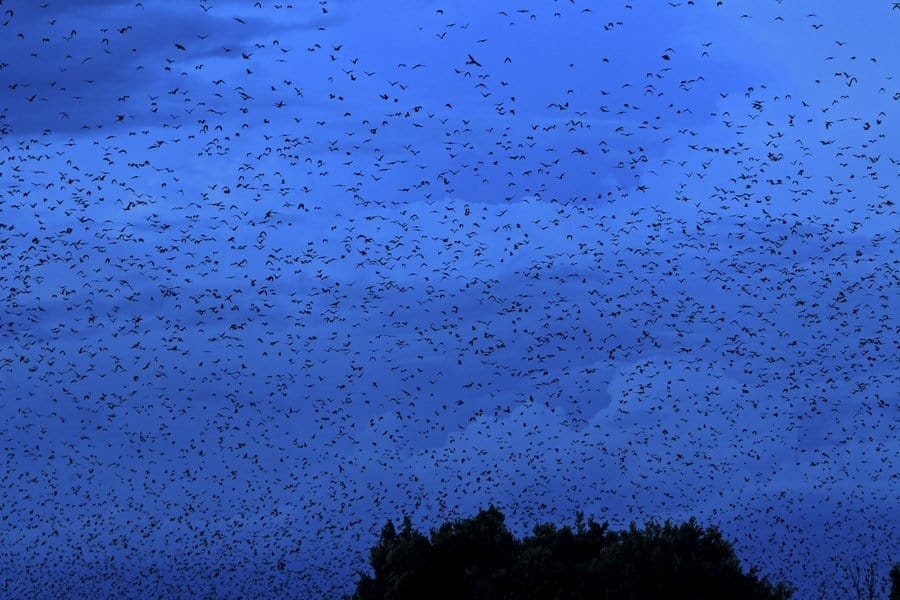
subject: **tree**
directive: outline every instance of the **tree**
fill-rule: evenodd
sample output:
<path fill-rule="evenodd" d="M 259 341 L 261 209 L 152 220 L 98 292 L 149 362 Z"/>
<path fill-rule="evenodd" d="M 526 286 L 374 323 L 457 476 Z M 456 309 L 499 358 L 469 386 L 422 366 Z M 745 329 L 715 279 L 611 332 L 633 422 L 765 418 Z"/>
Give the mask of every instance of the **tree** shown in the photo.
<path fill-rule="evenodd" d="M 692 519 L 682 524 L 650 523 L 641 529 L 633 525 L 626 531 L 611 531 L 607 523 L 585 522 L 581 513 L 577 515 L 575 529 L 544 524 L 535 527 L 532 535 L 516 541 L 506 526 L 501 512 L 492 506 L 473 517 L 445 523 L 426 536 L 413 529 L 407 516 L 399 535 L 389 520 L 369 556 L 374 576 L 360 571 L 353 600 L 402 600 L 406 598 L 520 600 L 549 600 L 673 598 L 771 600 L 790 598 L 792 590 L 784 584 L 774 585 L 752 570 L 745 574 L 730 544 L 715 527 L 705 528 Z"/>
<path fill-rule="evenodd" d="M 847 564 L 845 569 L 846 579 L 857 600 L 875 600 L 877 593 L 878 581 L 876 564 L 872 561 L 864 568 L 858 558 L 854 564 Z"/>
<path fill-rule="evenodd" d="M 900 561 L 899 563 L 894 564 L 890 572 L 891 587 L 890 600 L 900 600 Z"/>

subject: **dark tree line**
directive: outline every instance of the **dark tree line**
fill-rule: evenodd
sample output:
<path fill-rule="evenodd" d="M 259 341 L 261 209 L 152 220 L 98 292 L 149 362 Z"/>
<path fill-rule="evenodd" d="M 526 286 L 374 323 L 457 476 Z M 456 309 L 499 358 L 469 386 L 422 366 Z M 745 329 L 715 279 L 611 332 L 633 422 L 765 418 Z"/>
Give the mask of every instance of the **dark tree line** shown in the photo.
<path fill-rule="evenodd" d="M 774 584 L 754 570 L 744 572 L 732 547 L 715 527 L 703 528 L 693 519 L 683 523 L 648 524 L 643 528 L 633 526 L 621 532 L 578 515 L 574 529 L 568 526 L 538 525 L 530 536 L 517 541 L 508 529 L 500 511 L 492 507 L 471 518 L 446 522 L 427 536 L 414 529 L 406 516 L 399 530 L 388 520 L 369 556 L 374 576 L 360 572 L 353 600 L 454 599 L 479 600 L 549 600 L 674 598 L 748 600 L 788 599 L 794 591 L 785 583 Z"/>

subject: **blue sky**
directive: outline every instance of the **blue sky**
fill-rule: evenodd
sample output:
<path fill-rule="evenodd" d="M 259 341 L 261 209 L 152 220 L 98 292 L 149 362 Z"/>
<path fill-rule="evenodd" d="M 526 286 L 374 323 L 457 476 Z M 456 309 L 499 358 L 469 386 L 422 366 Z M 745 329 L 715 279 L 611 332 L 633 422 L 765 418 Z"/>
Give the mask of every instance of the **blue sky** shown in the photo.
<path fill-rule="evenodd" d="M 571 522 L 577 509 L 614 524 L 693 516 L 722 528 L 749 562 L 797 585 L 804 599 L 823 589 L 840 598 L 846 565 L 873 560 L 882 576 L 898 556 L 897 231 L 897 26 L 900 13 L 891 2 L 531 2 L 325 1 L 312 3 L 152 1 L 6 2 L 0 24 L 0 408 L 4 449 L 0 549 L 4 594 L 139 595 L 318 596 L 346 592 L 384 520 L 408 514 L 423 528 L 497 503 L 519 534 L 541 521 Z"/>

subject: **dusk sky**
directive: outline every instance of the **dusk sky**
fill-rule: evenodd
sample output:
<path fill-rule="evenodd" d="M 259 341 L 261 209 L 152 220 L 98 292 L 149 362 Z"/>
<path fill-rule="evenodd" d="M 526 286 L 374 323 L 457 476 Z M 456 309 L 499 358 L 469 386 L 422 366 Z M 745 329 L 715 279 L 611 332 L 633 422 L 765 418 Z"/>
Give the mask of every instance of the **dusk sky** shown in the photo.
<path fill-rule="evenodd" d="M 0 445 L 0 597 L 337 597 L 350 591 L 385 520 L 408 516 L 423 530 L 495 503 L 519 536 L 541 522 L 573 523 L 576 510 L 614 526 L 691 517 L 719 526 L 747 564 L 798 587 L 797 598 L 844 598 L 847 566 L 875 564 L 880 578 L 900 556 L 900 344 L 897 193 L 900 158 L 900 5 L 889 0 L 746 1 L 426 0 L 245 0 L 0 0 Z"/>

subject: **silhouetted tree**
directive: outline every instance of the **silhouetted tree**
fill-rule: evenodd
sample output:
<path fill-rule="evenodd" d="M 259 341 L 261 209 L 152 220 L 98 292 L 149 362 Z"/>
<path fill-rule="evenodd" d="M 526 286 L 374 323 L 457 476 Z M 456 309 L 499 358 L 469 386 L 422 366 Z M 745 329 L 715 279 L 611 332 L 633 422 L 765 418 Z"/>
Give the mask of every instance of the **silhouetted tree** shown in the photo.
<path fill-rule="evenodd" d="M 611 531 L 607 523 L 601 524 L 577 514 L 575 529 L 545 524 L 536 526 L 531 536 L 516 541 L 506 526 L 501 512 L 493 506 L 471 518 L 444 523 L 427 537 L 413 529 L 407 516 L 399 534 L 389 520 L 369 555 L 374 576 L 361 572 L 353 599 L 358 600 L 402 600 L 406 598 L 520 600 L 547 600 L 675 598 L 753 600 L 790 598 L 792 590 L 784 584 L 774 585 L 754 572 L 744 573 L 732 547 L 715 527 L 703 528 L 692 519 L 682 525 L 649 523 L 642 530 L 633 525 L 627 531 Z"/>
<path fill-rule="evenodd" d="M 890 600 L 900 600 L 900 563 L 895 563 L 890 572 L 891 587 Z"/>
<path fill-rule="evenodd" d="M 851 596 L 851 593 L 856 600 L 875 600 L 878 595 L 878 585 L 877 566 L 875 562 L 870 562 L 864 566 L 858 557 L 854 564 L 847 564 L 845 570 L 845 586 L 848 600 Z"/>

